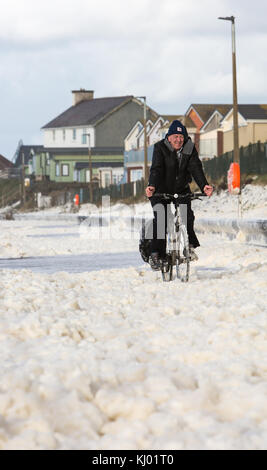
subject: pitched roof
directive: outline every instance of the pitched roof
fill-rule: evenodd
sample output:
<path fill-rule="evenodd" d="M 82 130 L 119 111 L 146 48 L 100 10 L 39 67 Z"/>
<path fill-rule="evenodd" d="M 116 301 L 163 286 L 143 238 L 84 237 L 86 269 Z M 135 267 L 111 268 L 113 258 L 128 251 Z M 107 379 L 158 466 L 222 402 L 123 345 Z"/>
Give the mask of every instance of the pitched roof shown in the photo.
<path fill-rule="evenodd" d="M 189 116 L 185 116 L 182 122 L 185 126 L 185 127 L 190 128 L 196 128 L 196 125 L 195 124 Z"/>
<path fill-rule="evenodd" d="M 134 96 L 123 96 L 119 97 L 115 97 L 99 98 L 87 100 L 82 101 L 77 104 L 72 106 L 65 111 L 57 117 L 44 126 L 41 129 L 52 128 L 65 127 L 89 125 L 95 125 L 98 121 L 102 119 L 108 114 L 127 102 L 131 100 Z"/>
<path fill-rule="evenodd" d="M 179 115 L 175 114 L 176 115 L 159 115 L 162 117 L 166 120 L 169 120 L 167 121 L 171 122 L 178 119 L 179 120 L 180 120 L 184 117 L 183 115 Z"/>
<path fill-rule="evenodd" d="M 10 168 L 14 166 L 13 163 L 1 155 L 0 156 L 0 170 L 4 170 L 8 168 Z"/>
<path fill-rule="evenodd" d="M 191 105 L 189 109 L 193 107 L 200 117 L 204 123 L 207 122 L 215 110 L 217 110 L 224 116 L 227 114 L 232 107 L 232 104 L 199 104 L 195 103 Z"/>
<path fill-rule="evenodd" d="M 22 165 L 22 154 L 24 154 L 24 163 L 27 164 L 32 157 L 32 150 L 34 153 L 38 153 L 44 151 L 44 149 L 43 145 L 21 145 L 19 149 L 15 163 L 15 166 L 18 167 Z"/>
<path fill-rule="evenodd" d="M 242 104 L 238 105 L 238 110 L 242 116 L 246 119 L 260 119 L 267 120 L 267 104 Z"/>
<path fill-rule="evenodd" d="M 189 109 L 193 107 L 200 117 L 205 124 L 214 112 L 215 110 L 219 111 L 222 115 L 224 117 L 230 112 L 233 107 L 233 104 L 195 104 L 197 103 L 191 105 Z M 238 104 L 238 110 L 242 115 L 246 119 L 267 119 L 267 104 Z"/>
<path fill-rule="evenodd" d="M 181 121 L 184 126 L 188 128 L 195 128 L 196 126 L 189 116 L 183 115 L 160 115 L 170 123 L 177 119 Z"/>

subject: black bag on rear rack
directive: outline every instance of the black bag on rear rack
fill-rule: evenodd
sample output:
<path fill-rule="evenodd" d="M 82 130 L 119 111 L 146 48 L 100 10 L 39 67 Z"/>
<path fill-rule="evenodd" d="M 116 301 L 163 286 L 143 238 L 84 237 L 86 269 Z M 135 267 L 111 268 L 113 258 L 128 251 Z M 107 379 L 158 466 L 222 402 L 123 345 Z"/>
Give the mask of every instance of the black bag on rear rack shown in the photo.
<path fill-rule="evenodd" d="M 142 219 L 142 225 L 140 233 L 139 247 L 139 251 L 144 262 L 148 262 L 151 251 L 150 244 L 151 246 L 151 240 L 153 237 L 153 219 L 146 220 Z"/>

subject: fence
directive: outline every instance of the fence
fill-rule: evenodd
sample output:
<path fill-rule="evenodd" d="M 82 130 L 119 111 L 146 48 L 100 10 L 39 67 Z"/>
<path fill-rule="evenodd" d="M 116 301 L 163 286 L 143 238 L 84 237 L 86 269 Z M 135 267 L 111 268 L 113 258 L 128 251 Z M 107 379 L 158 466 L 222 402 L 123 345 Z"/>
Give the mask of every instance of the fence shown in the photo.
<path fill-rule="evenodd" d="M 19 168 L 15 168 L 13 167 L 11 168 L 7 168 L 3 170 L 0 170 L 0 179 L 20 178 L 21 178 L 21 171 Z"/>
<path fill-rule="evenodd" d="M 88 183 L 80 185 L 76 183 L 73 185 L 69 184 L 67 188 L 61 189 L 58 183 L 56 186 L 49 184 L 45 187 L 43 183 L 40 187 L 37 183 L 34 187 L 35 200 L 39 208 L 46 207 L 49 205 L 54 206 L 63 205 L 67 203 L 73 202 L 75 195 L 79 194 L 80 203 L 86 203 L 91 202 L 97 205 L 102 202 L 102 196 L 110 196 L 111 201 L 114 202 L 123 199 L 137 198 L 143 195 L 145 190 L 144 183 L 144 179 L 135 182 L 118 185 L 111 185 L 106 188 L 100 188 L 97 186 L 93 187 L 93 201 L 90 200 L 90 191 Z M 42 198 L 40 194 L 46 194 L 42 196 Z M 43 191 L 44 187 L 47 189 Z M 48 190 L 49 186 L 50 190 Z"/>
<path fill-rule="evenodd" d="M 0 179 L 0 207 L 5 207 L 14 203 L 20 200 L 21 198 L 21 187 L 18 179 L 13 178 L 15 179 L 10 180 L 6 179 Z"/>
<path fill-rule="evenodd" d="M 100 203 L 102 199 L 102 196 L 106 196 L 106 195 L 110 196 L 111 201 L 116 201 L 122 199 L 137 198 L 143 195 L 145 190 L 144 183 L 143 179 L 135 182 L 127 183 L 119 185 L 111 185 L 106 188 L 101 188 L 97 187 L 93 189 L 93 203 L 96 204 Z M 81 188 L 79 192 L 80 200 L 81 203 L 90 201 L 90 193 L 89 188 Z"/>
<path fill-rule="evenodd" d="M 267 174 L 267 144 L 259 142 L 255 144 L 250 144 L 246 147 L 240 147 L 240 166 L 241 174 L 246 175 L 260 175 Z M 233 151 L 224 154 L 220 156 L 209 160 L 203 161 L 203 165 L 205 172 L 209 177 L 211 181 L 215 181 L 224 176 L 226 176 L 231 162 L 233 162 Z"/>

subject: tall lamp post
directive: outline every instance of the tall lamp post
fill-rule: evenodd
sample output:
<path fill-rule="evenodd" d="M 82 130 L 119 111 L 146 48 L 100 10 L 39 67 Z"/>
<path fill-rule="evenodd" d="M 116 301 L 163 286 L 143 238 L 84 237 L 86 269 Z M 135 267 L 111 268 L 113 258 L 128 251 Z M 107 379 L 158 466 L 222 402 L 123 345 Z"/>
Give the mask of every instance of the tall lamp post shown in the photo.
<path fill-rule="evenodd" d="M 24 207 L 26 200 L 25 179 L 25 157 L 23 152 L 22 154 L 22 173 L 21 171 L 22 179 L 21 177 L 22 181 L 21 183 L 22 185 L 22 202 Z"/>
<path fill-rule="evenodd" d="M 143 108 L 144 106 L 144 113 L 143 117 L 144 125 L 144 180 L 146 186 L 148 179 L 148 168 L 147 149 L 147 125 L 146 127 L 147 115 L 146 96 L 140 96 L 136 98 L 142 99 L 144 103 Z"/>
<path fill-rule="evenodd" d="M 89 189 L 90 201 L 92 204 L 93 200 L 93 194 L 92 177 L 92 163 L 91 152 L 90 133 L 86 133 L 82 135 L 89 137 L 88 138 L 88 148 L 89 166 L 89 178 L 90 180 L 89 185 Z"/>
<path fill-rule="evenodd" d="M 232 25 L 232 65 L 233 87 L 233 118 L 234 140 L 234 162 L 240 164 L 239 147 L 238 124 L 238 111 L 237 94 L 237 90 L 236 67 L 236 55 L 235 32 L 235 16 L 229 17 L 219 17 L 218 19 L 229 21 L 231 21 Z"/>

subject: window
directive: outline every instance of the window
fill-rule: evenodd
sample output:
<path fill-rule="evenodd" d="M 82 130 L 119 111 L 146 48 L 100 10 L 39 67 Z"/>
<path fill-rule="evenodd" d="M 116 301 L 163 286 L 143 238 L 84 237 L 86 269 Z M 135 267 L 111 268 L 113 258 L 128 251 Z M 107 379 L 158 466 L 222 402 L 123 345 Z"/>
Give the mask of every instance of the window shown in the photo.
<path fill-rule="evenodd" d="M 63 141 L 65 141 L 66 137 L 66 130 L 64 129 L 62 130 L 63 136 Z"/>
<path fill-rule="evenodd" d="M 119 184 L 122 177 L 122 175 L 120 174 L 116 174 L 114 175 L 113 176 L 113 184 Z"/>
<path fill-rule="evenodd" d="M 83 129 L 82 134 L 82 144 L 86 144 L 87 142 L 87 140 L 86 129 Z"/>
<path fill-rule="evenodd" d="M 69 164 L 62 164 L 61 168 L 62 174 L 62 176 L 69 176 Z"/>
<path fill-rule="evenodd" d="M 36 170 L 36 155 L 33 155 L 32 160 L 32 171 L 35 172 Z"/>
<path fill-rule="evenodd" d="M 104 174 L 105 180 L 105 187 L 109 186 L 111 182 L 111 177 L 110 173 L 106 173 Z"/>
<path fill-rule="evenodd" d="M 132 170 L 131 171 L 131 182 L 134 182 L 138 180 L 142 179 L 143 175 L 143 170 L 141 169 L 134 169 Z"/>
<path fill-rule="evenodd" d="M 56 163 L 56 176 L 60 176 L 59 165 L 59 163 Z"/>
<path fill-rule="evenodd" d="M 86 182 L 90 182 L 90 171 L 88 170 L 86 170 Z"/>
<path fill-rule="evenodd" d="M 73 129 L 72 134 L 73 132 L 73 140 L 76 140 L 76 129 Z"/>
<path fill-rule="evenodd" d="M 81 181 L 81 174 L 80 170 L 74 170 L 74 181 L 79 182 Z"/>
<path fill-rule="evenodd" d="M 50 165 L 50 156 L 48 152 L 46 154 L 46 164 L 49 165 Z"/>
<path fill-rule="evenodd" d="M 54 129 L 52 132 L 52 137 L 53 141 L 55 141 L 56 133 L 56 132 Z"/>

